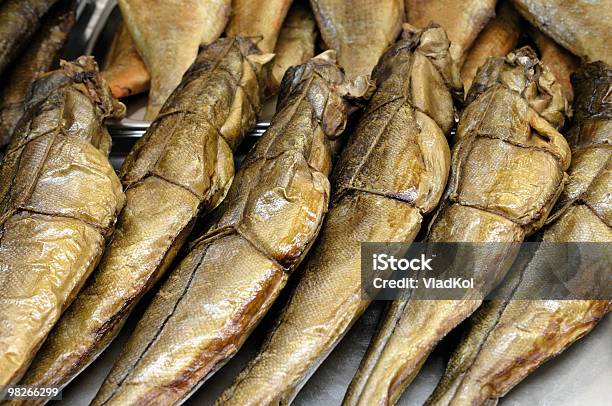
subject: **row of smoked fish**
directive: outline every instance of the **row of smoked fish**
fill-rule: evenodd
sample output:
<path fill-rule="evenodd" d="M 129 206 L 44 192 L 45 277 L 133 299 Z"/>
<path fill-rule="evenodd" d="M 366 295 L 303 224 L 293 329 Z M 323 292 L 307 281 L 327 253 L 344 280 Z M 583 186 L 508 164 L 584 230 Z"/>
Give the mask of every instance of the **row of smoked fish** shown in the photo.
<path fill-rule="evenodd" d="M 7 146 L 0 173 L 0 385 L 65 386 L 106 349 L 142 296 L 162 282 L 92 404 L 179 404 L 236 354 L 292 277 L 294 289 L 262 349 L 221 396 L 217 404 L 288 404 L 370 303 L 361 294 L 360 241 L 410 242 L 422 236 L 432 242 L 520 242 L 529 237 L 551 242 L 612 241 L 612 88 L 611 7 L 604 1 L 313 0 L 309 1 L 193 0 L 172 1 L 118 0 L 124 23 L 115 38 L 107 66 L 100 75 L 92 57 L 82 57 L 50 71 L 74 20 L 74 2 L 59 0 L 0 0 L 0 127 Z M 465 331 L 428 405 L 492 405 L 540 365 L 592 330 L 612 307 L 607 300 L 540 301 L 482 300 L 470 297 L 464 300 L 405 300 L 391 303 L 344 399 L 346 405 L 395 404 L 439 341 L 461 323 Z M 125 108 L 116 98 L 148 90 L 150 127 L 130 152 L 117 176 L 107 158 L 112 141 L 103 121 L 124 115 Z M 277 94 L 277 109 L 269 127 L 236 171 L 233 154 L 254 125 L 264 98 Z M 478 271 L 490 275 L 488 289 L 503 280 L 517 253 L 508 251 Z M 41 399 L 8 403 L 43 404 Z"/>

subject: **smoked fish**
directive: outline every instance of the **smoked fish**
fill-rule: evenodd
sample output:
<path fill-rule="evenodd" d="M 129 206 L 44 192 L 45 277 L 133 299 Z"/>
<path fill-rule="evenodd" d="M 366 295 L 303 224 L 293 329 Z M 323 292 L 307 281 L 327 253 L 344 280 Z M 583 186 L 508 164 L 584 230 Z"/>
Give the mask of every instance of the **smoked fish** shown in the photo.
<path fill-rule="evenodd" d="M 274 95 L 278 93 L 283 76 L 289 67 L 299 65 L 303 63 L 314 56 L 315 49 L 316 25 L 314 18 L 305 0 L 303 1 L 297 1 L 293 4 L 281 29 L 277 43 L 274 51 L 275 55 L 268 80 L 267 89 L 267 95 Z"/>
<path fill-rule="evenodd" d="M 210 227 L 194 244 L 192 249 L 171 274 L 152 301 L 94 400 L 92 405 L 178 404 L 235 354 L 275 300 L 290 274 L 304 257 L 318 234 L 329 201 L 329 182 L 327 177 L 331 169 L 333 155 L 347 121 L 347 107 L 343 98 L 347 88 L 344 76 L 335 63 L 332 50 L 288 71 L 283 81 L 278 110 L 269 128 L 247 155 L 226 198 L 214 216 Z"/>
<path fill-rule="evenodd" d="M 521 282 L 513 295 L 503 300 L 492 300 L 479 309 L 470 321 L 466 334 L 455 351 L 438 386 L 428 401 L 428 405 L 472 405 L 493 404 L 544 362 L 557 355 L 596 326 L 599 320 L 612 310 L 612 300 L 510 300 L 529 288 Z M 612 242 L 612 213 L 605 208 L 612 182 L 612 105 L 608 99 L 612 88 L 612 69 L 603 62 L 585 65 L 574 78 L 577 91 L 574 123 L 568 134 L 573 153 L 568 183 L 541 237 L 543 242 Z M 537 272 L 537 262 L 534 258 L 522 273 Z M 536 252 L 536 259 L 543 254 Z"/>
<path fill-rule="evenodd" d="M 339 64 L 345 71 L 349 78 L 354 78 L 360 75 L 370 75 L 374 67 L 385 50 L 394 43 L 401 31 L 404 12 L 403 0 L 354 0 L 349 2 L 342 0 L 310 0 L 311 7 L 314 13 L 324 43 L 330 48 L 336 50 Z"/>
<path fill-rule="evenodd" d="M 417 27 L 425 27 L 433 22 L 441 25 L 446 31 L 451 44 L 451 56 L 461 67 L 468 50 L 480 32 L 495 15 L 495 8 L 497 0 L 405 0 L 405 6 L 407 22 Z"/>
<path fill-rule="evenodd" d="M 149 99 L 145 119 L 151 121 L 156 117 L 166 100 L 181 81 L 183 75 L 195 61 L 200 44 L 208 44 L 216 40 L 222 33 L 230 14 L 230 0 L 182 0 L 168 1 L 146 0 L 118 0 L 123 19 L 126 24 L 151 77 Z"/>
<path fill-rule="evenodd" d="M 609 42 L 610 30 L 612 26 L 612 4 L 609 0 L 595 1 L 575 0 L 571 1 L 563 0 L 512 0 L 518 11 L 531 23 L 559 44 L 576 55 L 588 61 L 596 61 L 601 60 L 608 64 L 612 64 L 612 47 Z"/>
<path fill-rule="evenodd" d="M 103 81 L 92 58 L 82 57 L 74 62 L 63 62 L 60 69 L 44 75 L 34 82 L 26 100 L 25 113 L 17 127 L 0 169 L 0 310 L 0 387 L 17 383 L 50 330 L 77 293 L 102 256 L 106 239 L 111 235 L 117 216 L 126 200 L 120 182 L 107 157 L 112 141 L 102 121 L 107 117 L 118 117 L 124 113 L 125 107 L 116 101 Z"/>
<path fill-rule="evenodd" d="M 280 31 L 286 16 L 293 0 L 233 0 L 231 5 L 232 9 L 232 16 L 227 26 L 226 33 L 231 36 L 236 35 L 240 35 L 254 37 L 261 37 L 257 43 L 258 47 L 264 52 L 273 52 L 275 48 Z"/>
<path fill-rule="evenodd" d="M 198 215 L 210 212 L 223 200 L 234 177 L 233 151 L 256 122 L 256 115 L 260 107 L 260 94 L 263 81 L 262 64 L 270 59 L 272 55 L 262 55 L 251 41 L 239 37 L 220 39 L 202 49 L 197 59 L 147 132 L 136 144 L 124 162 L 120 175 L 127 197 L 126 205 L 119 217 L 116 231 L 106 250 L 98 268 L 49 336 L 23 380 L 25 386 L 64 386 L 99 355 L 115 337 L 135 305 L 168 268 L 187 238 Z"/>
<path fill-rule="evenodd" d="M 467 94 L 478 69 L 492 56 L 497 57 L 503 57 L 516 48 L 521 32 L 520 25 L 520 17 L 510 2 L 507 0 L 498 4 L 496 15 L 486 26 L 478 36 L 469 50 L 461 69 L 461 75 L 464 86 L 464 92 Z"/>
<path fill-rule="evenodd" d="M 565 97 L 569 102 L 573 102 L 573 91 L 570 76 L 579 66 L 580 60 L 569 52 L 560 46 L 545 34 L 533 27 L 529 27 L 527 31 L 529 35 L 533 40 L 539 52 L 542 63 L 549 68 L 554 75 L 561 86 Z"/>
<path fill-rule="evenodd" d="M 12 65 L 3 77 L 0 89 L 0 148 L 6 146 L 10 141 L 12 133 L 19 119 L 23 113 L 23 108 L 27 91 L 34 80 L 53 68 L 59 63 L 59 55 L 75 22 L 76 1 L 70 0 L 60 0 L 43 19 L 41 26 L 28 47 Z"/>
<path fill-rule="evenodd" d="M 149 89 L 150 83 L 150 76 L 144 63 L 137 50 L 130 33 L 125 24 L 122 23 L 114 38 L 111 48 L 107 57 L 106 67 L 102 71 L 102 75 L 110 87 L 114 97 L 121 98 L 141 93 Z"/>
<path fill-rule="evenodd" d="M 58 0 L 6 0 L 0 3 L 0 75 L 2 75 L 24 47 L 29 43 L 29 40 L 39 27 L 40 21 L 47 12 Z"/>
<path fill-rule="evenodd" d="M 449 42 L 442 28 L 432 27 L 420 32 L 406 31 L 401 39 L 384 54 L 374 71 L 373 77 L 379 85 L 342 154 L 332 177 L 335 184 L 332 206 L 324 224 L 319 242 L 305 266 L 303 275 L 274 329 L 260 352 L 217 401 L 217 405 L 254 405 L 289 404 L 307 380 L 368 306 L 370 302 L 361 294 L 360 242 L 374 241 L 411 242 L 419 232 L 423 217 L 437 206 L 445 187 L 450 166 L 450 152 L 445 135 L 449 133 L 454 121 L 452 93 L 461 91 L 460 81 L 449 54 Z"/>
<path fill-rule="evenodd" d="M 552 74 L 539 62 L 530 48 L 523 48 L 503 58 L 491 58 L 479 72 L 466 99 L 467 105 L 462 114 L 454 141 L 451 173 L 444 199 L 428 228 L 427 242 L 490 242 L 503 243 L 491 262 L 485 258 L 478 265 L 475 274 L 487 276 L 478 293 L 470 289 L 464 299 L 450 300 L 399 300 L 392 302 L 345 397 L 346 405 L 394 404 L 415 376 L 431 351 L 446 334 L 470 315 L 482 302 L 480 293 L 488 291 L 504 277 L 518 252 L 514 245 L 541 227 L 563 188 L 570 159 L 570 150 L 564 138 L 555 128 L 562 125 L 568 106 Z"/>

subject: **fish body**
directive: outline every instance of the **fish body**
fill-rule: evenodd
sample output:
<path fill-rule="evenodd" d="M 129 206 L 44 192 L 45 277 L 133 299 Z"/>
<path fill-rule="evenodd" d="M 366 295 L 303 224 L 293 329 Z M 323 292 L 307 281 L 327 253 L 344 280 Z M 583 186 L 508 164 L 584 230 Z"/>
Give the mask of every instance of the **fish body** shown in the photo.
<path fill-rule="evenodd" d="M 470 321 L 464 337 L 455 351 L 438 386 L 428 401 L 428 405 L 472 405 L 493 404 L 544 362 L 558 354 L 593 329 L 612 308 L 612 300 L 511 300 L 532 287 L 522 284 L 507 284 L 516 290 L 504 300 L 494 300 L 481 307 Z M 575 77 L 577 91 L 576 118 L 568 133 L 574 154 L 569 172 L 570 179 L 548 224 L 542 233 L 544 243 L 587 242 L 612 242 L 612 214 L 604 209 L 606 194 L 612 181 L 612 150 L 611 146 L 612 108 L 605 100 L 612 87 L 612 69 L 601 62 L 585 65 Z M 521 274 L 538 273 L 537 264 L 546 258 L 543 250 L 536 253 Z"/>
<path fill-rule="evenodd" d="M 44 17 L 40 28 L 32 40 L 29 46 L 13 64 L 6 74 L 6 79 L 2 79 L 2 86 L 0 90 L 0 148 L 7 145 L 10 141 L 13 130 L 22 114 L 27 91 L 33 81 L 54 67 L 59 61 L 59 55 L 75 22 L 76 1 L 68 0 L 62 0 Z"/>
<path fill-rule="evenodd" d="M 534 42 L 539 52 L 541 61 L 546 65 L 555 76 L 562 88 L 564 95 L 569 102 L 573 102 L 573 90 L 570 77 L 572 73 L 576 71 L 580 63 L 578 58 L 560 46 L 545 34 L 531 26 L 527 31 Z"/>
<path fill-rule="evenodd" d="M 484 256 L 473 268 L 478 280 L 485 281 L 478 289 L 468 291 L 464 298 L 455 300 L 407 300 L 393 302 L 370 346 L 345 399 L 349 405 L 394 404 L 416 375 L 429 354 L 443 337 L 479 307 L 481 300 L 480 292 L 488 292 L 505 276 L 518 251 L 516 244 L 543 224 L 563 188 L 570 159 L 570 151 L 565 138 L 554 129 L 562 125 L 567 107 L 559 86 L 550 72 L 544 69 L 531 49 L 524 48 L 503 58 L 491 58 L 479 72 L 467 98 L 467 106 L 461 116 L 454 141 L 451 174 L 444 199 L 429 226 L 427 240 L 431 242 L 502 242 L 491 258 Z"/>
<path fill-rule="evenodd" d="M 354 78 L 360 75 L 370 75 L 374 67 L 385 50 L 393 44 L 401 31 L 404 11 L 404 5 L 402 0 L 356 0 L 348 2 L 341 0 L 311 0 L 310 4 L 315 15 L 322 38 L 326 45 L 337 52 L 339 65 L 343 67 L 349 78 Z"/>
<path fill-rule="evenodd" d="M 315 49 L 316 27 L 314 17 L 307 5 L 300 1 L 298 1 L 293 4 L 281 29 L 277 43 L 274 51 L 275 56 L 268 80 L 268 94 L 273 95 L 278 92 L 283 77 L 288 68 L 301 64 L 314 56 Z"/>
<path fill-rule="evenodd" d="M 480 32 L 495 15 L 496 0 L 405 0 L 405 6 L 407 22 L 417 27 L 425 27 L 433 22 L 439 24 L 446 30 L 451 43 L 451 54 L 454 60 L 461 66 L 468 51 Z"/>
<path fill-rule="evenodd" d="M 4 75 L 4 73 L 8 67 L 18 55 L 21 50 L 27 45 L 29 40 L 39 27 L 40 21 L 47 12 L 58 0 L 7 0 L 0 3 L 0 75 Z"/>
<path fill-rule="evenodd" d="M 127 198 L 126 205 L 119 217 L 117 227 L 97 270 L 49 336 L 22 383 L 31 386 L 64 386 L 99 355 L 117 334 L 136 303 L 167 269 L 186 239 L 198 214 L 205 214 L 215 208 L 225 196 L 234 176 L 233 151 L 255 123 L 260 103 L 260 83 L 263 79 L 261 64 L 271 56 L 262 55 L 250 41 L 242 38 L 224 38 L 204 48 L 196 60 L 145 135 L 138 141 L 126 159 L 120 174 Z"/>
<path fill-rule="evenodd" d="M 226 199 L 218 209 L 211 224 L 163 285 L 149 306 L 94 400 L 92 405 L 177 404 L 184 400 L 202 383 L 236 353 L 279 294 L 289 275 L 303 258 L 318 234 L 329 201 L 329 182 L 327 177 L 331 169 L 332 157 L 347 120 L 347 109 L 343 99 L 344 77 L 330 53 L 325 53 L 297 67 L 291 68 L 283 81 L 278 110 L 269 128 L 249 153 L 237 174 Z"/>
<path fill-rule="evenodd" d="M 520 27 L 520 17 L 509 1 L 509 0 L 499 3 L 496 15 L 485 27 L 475 40 L 473 44 L 470 48 L 461 69 L 461 75 L 464 85 L 465 94 L 467 94 L 478 69 L 492 56 L 497 57 L 502 57 L 512 51 L 516 46 L 521 32 Z"/>
<path fill-rule="evenodd" d="M 115 36 L 107 58 L 106 68 L 101 73 L 109 85 L 114 97 L 120 98 L 141 93 L 149 89 L 150 83 L 150 76 L 144 63 L 138 52 L 129 32 L 125 24 L 122 23 Z"/>
<path fill-rule="evenodd" d="M 166 1 L 144 0 L 119 0 L 118 3 L 125 22 L 151 77 L 151 86 L 145 120 L 154 120 L 166 100 L 181 81 L 183 75 L 195 60 L 200 44 L 209 44 L 220 36 L 229 17 L 230 7 L 230 0 L 178 0 Z"/>
<path fill-rule="evenodd" d="M 239 35 L 255 37 L 261 37 L 257 44 L 263 52 L 273 52 L 275 48 L 280 31 L 286 16 L 293 0 L 232 0 L 232 16 L 226 30 L 228 35 Z"/>
<path fill-rule="evenodd" d="M 596 61 L 601 60 L 608 64 L 612 64 L 612 48 L 608 40 L 612 23 L 612 4 L 611 0 L 594 1 L 577 0 L 573 1 L 559 0 L 512 0 L 518 11 L 531 23 L 563 47 L 580 57 L 588 61 Z"/>
<path fill-rule="evenodd" d="M 0 172 L 0 289 L 0 387 L 17 383 L 50 330 L 77 293 L 102 256 L 106 240 L 112 232 L 117 215 L 126 201 L 120 182 L 107 158 L 110 147 L 110 136 L 102 123 L 105 117 L 122 115 L 125 107 L 117 103 L 100 77 L 94 59 L 83 57 L 74 62 L 63 62 L 61 69 L 42 76 L 33 85 L 26 102 L 26 111 L 7 150 Z"/>
<path fill-rule="evenodd" d="M 379 85 L 342 154 L 334 172 L 335 192 L 331 209 L 326 218 L 319 241 L 304 268 L 302 276 L 278 322 L 261 351 L 217 401 L 217 405 L 261 405 L 290 403 L 303 385 L 370 303 L 361 293 L 360 242 L 373 241 L 412 242 L 418 232 L 424 215 L 434 209 L 443 193 L 450 165 L 450 151 L 445 136 L 452 126 L 454 113 L 450 84 L 460 91 L 458 73 L 451 71 L 454 65 L 449 58 L 449 43 L 442 28 L 430 28 L 422 32 L 408 33 L 384 55 L 374 71 L 374 78 Z"/>

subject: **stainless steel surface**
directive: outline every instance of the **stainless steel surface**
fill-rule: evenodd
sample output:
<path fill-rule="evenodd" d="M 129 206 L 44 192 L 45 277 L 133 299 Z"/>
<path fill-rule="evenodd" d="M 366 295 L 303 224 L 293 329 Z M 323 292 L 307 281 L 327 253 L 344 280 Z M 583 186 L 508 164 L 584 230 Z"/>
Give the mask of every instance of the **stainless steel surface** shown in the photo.
<path fill-rule="evenodd" d="M 86 42 L 85 53 L 91 55 L 103 29 L 111 14 L 117 5 L 117 0 L 96 0 L 96 10 L 92 16 L 85 33 Z"/>
<path fill-rule="evenodd" d="M 149 122 L 127 118 L 118 121 L 114 120 L 107 122 L 107 126 L 114 138 L 140 138 L 146 131 L 150 124 Z M 261 136 L 266 131 L 270 124 L 269 122 L 260 122 L 254 127 L 250 134 L 252 136 Z"/>

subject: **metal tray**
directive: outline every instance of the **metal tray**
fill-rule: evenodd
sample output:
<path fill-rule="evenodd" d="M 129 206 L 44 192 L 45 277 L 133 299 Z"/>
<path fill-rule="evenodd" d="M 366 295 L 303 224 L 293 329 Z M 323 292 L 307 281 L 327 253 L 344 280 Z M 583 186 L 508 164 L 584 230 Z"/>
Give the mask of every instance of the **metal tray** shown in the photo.
<path fill-rule="evenodd" d="M 572 406 L 585 405 L 600 406 L 609 405 L 612 397 L 612 317 L 608 317 L 590 334 L 559 356 L 541 367 L 500 401 L 500 405 Z M 366 349 L 385 304 L 376 301 L 356 323 L 337 347 L 313 375 L 294 401 L 294 405 L 339 405 Z M 74 57 L 81 53 L 94 54 L 98 59 L 103 57 L 114 25 L 116 30 L 118 16 L 115 0 L 84 0 L 80 7 L 80 16 L 69 56 Z M 101 356 L 63 391 L 62 405 L 85 406 L 91 401 L 134 328 L 153 293 L 149 293 L 141 302 L 127 322 L 119 336 Z M 187 405 L 211 405 L 234 377 L 256 353 L 287 295 L 285 290 L 277 303 L 234 358 L 186 401 Z M 443 340 L 430 357 L 413 383 L 399 400 L 398 405 L 421 405 L 429 395 L 439 380 L 459 332 L 455 331 Z M 137 138 L 143 134 L 149 123 L 137 119 L 138 113 L 138 101 L 128 100 L 129 118 L 108 124 L 114 140 L 112 156 L 115 165 L 119 165 Z M 267 121 L 258 124 L 250 138 L 245 142 L 244 151 L 268 126 Z"/>

